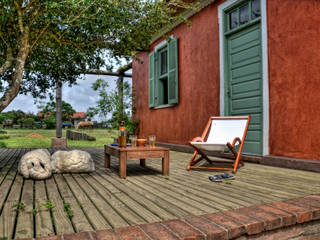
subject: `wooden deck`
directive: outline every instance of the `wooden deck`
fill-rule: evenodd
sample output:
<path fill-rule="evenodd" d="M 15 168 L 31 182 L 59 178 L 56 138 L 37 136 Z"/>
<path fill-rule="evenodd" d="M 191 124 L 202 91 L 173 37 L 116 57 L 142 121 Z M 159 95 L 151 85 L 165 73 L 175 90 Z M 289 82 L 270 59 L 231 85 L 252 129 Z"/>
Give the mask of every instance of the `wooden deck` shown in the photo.
<path fill-rule="evenodd" d="M 24 180 L 17 172 L 19 158 L 30 149 L 0 149 L 0 238 L 20 238 L 35 237 L 112 228 L 184 217 L 190 215 L 197 215 L 261 203 L 281 200 L 318 193 L 320 188 L 320 174 L 316 173 L 271 167 L 247 163 L 236 173 L 236 180 L 219 183 L 209 182 L 208 176 L 219 173 L 211 171 L 186 171 L 186 166 L 192 155 L 186 153 L 170 152 L 170 177 L 161 176 L 161 161 L 156 159 L 147 160 L 147 168 L 140 167 L 138 160 L 128 161 L 127 176 L 125 180 L 118 178 L 118 161 L 111 159 L 111 168 L 107 169 L 103 167 L 104 159 L 102 147 L 101 149 L 84 149 L 91 153 L 96 162 L 97 172 L 90 174 L 57 174 L 45 181 Z"/>

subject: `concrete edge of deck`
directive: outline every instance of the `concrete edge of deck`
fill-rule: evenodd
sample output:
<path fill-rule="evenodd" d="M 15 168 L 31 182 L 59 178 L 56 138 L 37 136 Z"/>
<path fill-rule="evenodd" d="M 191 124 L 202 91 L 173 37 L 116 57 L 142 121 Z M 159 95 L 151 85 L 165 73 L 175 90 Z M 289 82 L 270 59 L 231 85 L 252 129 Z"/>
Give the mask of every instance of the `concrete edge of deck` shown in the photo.
<path fill-rule="evenodd" d="M 227 240 L 232 239 L 287 239 L 292 238 L 304 240 L 311 239 L 319 239 L 314 237 L 319 237 L 320 231 L 320 194 L 299 198 L 291 199 L 284 201 L 258 205 L 198 216 L 192 216 L 180 219 L 168 220 L 157 222 L 105 230 L 99 230 L 95 232 L 85 232 L 55 236 L 43 237 L 36 238 L 38 240 L 76 240 L 89 239 L 93 240 L 140 239 L 169 239 L 223 239 Z M 27 238 L 26 240 L 33 240 L 34 238 Z"/>
<path fill-rule="evenodd" d="M 241 154 L 244 161 L 277 167 L 289 168 L 299 170 L 311 171 L 316 172 L 320 172 L 320 161 L 307 159 L 302 159 L 285 157 L 272 155 L 263 156 L 257 156 Z M 194 149 L 187 145 L 175 144 L 161 142 L 157 142 L 157 145 L 160 146 L 170 148 L 170 150 L 188 153 L 193 153 Z M 233 158 L 232 154 L 215 152 L 211 151 L 203 151 L 210 156 L 220 157 Z"/>

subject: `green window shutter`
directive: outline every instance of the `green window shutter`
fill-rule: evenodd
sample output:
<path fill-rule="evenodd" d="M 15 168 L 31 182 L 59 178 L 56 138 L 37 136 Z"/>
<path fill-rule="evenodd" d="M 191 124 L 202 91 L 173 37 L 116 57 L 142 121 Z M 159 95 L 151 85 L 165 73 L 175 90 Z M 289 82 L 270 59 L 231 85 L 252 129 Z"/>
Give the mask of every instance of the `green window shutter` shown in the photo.
<path fill-rule="evenodd" d="M 168 43 L 168 94 L 168 103 L 171 104 L 177 104 L 178 102 L 178 40 L 179 39 L 176 38 L 172 39 Z"/>
<path fill-rule="evenodd" d="M 155 52 L 152 52 L 149 56 L 149 106 L 150 108 L 155 106 L 155 95 L 154 97 L 155 89 Z"/>

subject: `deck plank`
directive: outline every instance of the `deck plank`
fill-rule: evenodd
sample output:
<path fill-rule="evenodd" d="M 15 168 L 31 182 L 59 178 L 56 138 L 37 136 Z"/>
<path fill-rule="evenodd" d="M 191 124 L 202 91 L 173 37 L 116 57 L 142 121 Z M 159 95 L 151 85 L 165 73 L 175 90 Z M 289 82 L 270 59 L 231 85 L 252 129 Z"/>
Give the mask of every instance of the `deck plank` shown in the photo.
<path fill-rule="evenodd" d="M 87 181 L 85 181 L 83 177 L 77 174 L 73 174 L 73 176 L 75 180 L 82 189 L 94 204 L 99 211 L 105 218 L 112 227 L 113 228 L 124 226 L 128 226 L 129 225 L 121 215 L 114 209 L 110 206 L 109 202 L 105 200 L 106 199 L 101 196 L 103 193 L 98 192 L 89 185 Z M 108 197 L 109 193 L 105 196 Z M 120 204 L 117 205 L 120 206 Z M 117 210 L 119 210 L 118 207 Z"/>
<path fill-rule="evenodd" d="M 17 224 L 16 227 L 15 238 L 31 238 L 34 236 L 33 229 L 33 180 L 27 179 L 28 180 L 24 180 L 21 202 L 25 205 L 25 208 L 21 211 L 18 212 Z"/>
<path fill-rule="evenodd" d="M 248 202 L 252 204 L 261 201 L 271 201 L 278 200 L 280 195 L 283 195 L 283 192 L 276 191 L 270 188 L 260 188 L 260 192 L 257 191 L 256 184 L 251 184 L 252 188 L 250 189 L 246 188 L 242 188 L 238 184 L 243 182 L 237 180 L 239 173 L 236 177 L 236 180 L 232 181 L 229 185 L 218 183 L 213 183 L 208 180 L 209 173 L 205 177 L 203 174 L 199 175 L 198 173 L 191 173 L 179 172 L 178 174 L 174 174 L 175 177 L 172 178 L 173 182 L 179 185 L 183 185 L 188 186 L 188 185 L 192 188 L 199 189 L 199 191 L 205 192 L 210 194 L 213 190 L 217 197 L 223 200 L 237 199 L 237 204 L 241 203 L 241 201 Z M 277 196 L 273 195 L 279 193 Z M 213 173 L 214 175 L 219 173 Z"/>
<path fill-rule="evenodd" d="M 16 219 L 17 211 L 17 205 L 19 202 L 21 190 L 23 183 L 23 177 L 19 175 L 18 174 L 11 189 L 7 200 L 4 205 L 0 218 L 0 237 L 6 238 L 10 239 L 14 237 L 14 232 L 13 232 Z"/>
<path fill-rule="evenodd" d="M 121 202 L 127 206 L 133 211 L 147 222 L 154 222 L 163 220 L 143 205 L 140 202 L 133 199 L 120 189 L 116 188 L 118 192 L 114 193 L 114 195 L 117 199 L 117 200 Z M 115 185 L 111 184 L 99 175 L 97 173 L 93 173 L 91 174 L 90 174 L 96 181 L 100 183 L 103 187 L 111 192 L 109 189 L 110 186 L 115 187 Z"/>
<path fill-rule="evenodd" d="M 44 206 L 47 202 L 48 198 L 47 197 L 44 181 L 35 181 L 35 210 L 36 208 L 37 212 L 35 215 L 35 228 L 36 232 L 35 236 L 37 237 L 44 236 L 50 236 L 55 234 L 53 227 L 53 225 L 49 209 Z"/>
<path fill-rule="evenodd" d="M 18 165 L 18 157 L 20 153 L 21 152 L 17 149 L 13 149 L 15 150 L 9 152 L 7 156 L 7 160 L 5 164 L 2 168 L 0 172 L 0 184 L 2 184 L 2 183 L 12 168 L 14 168 L 13 171 L 14 171 L 18 170 L 16 169 Z"/>
<path fill-rule="evenodd" d="M 177 218 L 188 216 L 189 214 L 182 209 L 175 205 L 169 201 L 158 196 L 158 195 L 154 194 L 154 188 L 150 191 L 140 187 L 140 186 L 135 183 L 128 181 L 122 181 L 120 182 L 124 184 L 128 187 L 132 189 L 139 194 L 143 196 L 147 199 L 160 206 L 161 206 L 165 207 L 168 212 L 173 215 Z M 101 161 L 100 161 L 95 164 L 101 169 L 102 173 L 103 174 L 109 178 L 110 177 L 111 177 L 116 180 L 115 181 L 119 182 L 118 168 L 116 171 L 109 169 L 103 168 L 101 164 Z M 99 160 L 102 157 L 100 156 Z"/>
<path fill-rule="evenodd" d="M 198 187 L 193 188 L 192 183 L 184 188 L 180 188 L 181 184 L 184 179 L 178 182 L 180 184 L 175 184 L 173 181 L 174 176 L 171 176 L 165 179 L 162 175 L 156 174 L 158 175 L 151 175 L 139 176 L 139 180 L 151 185 L 152 186 L 155 185 L 160 186 L 164 193 L 165 192 L 171 193 L 171 196 L 178 198 L 183 201 L 192 205 L 196 206 L 202 210 L 209 212 L 216 212 L 216 211 L 229 209 L 233 207 L 239 206 L 240 200 L 237 205 L 227 201 L 225 202 L 220 198 L 214 198 L 211 190 L 209 193 L 198 191 Z M 246 206 L 247 202 L 242 202 L 242 206 Z M 215 204 L 210 203 L 212 200 Z M 145 169 L 141 170 L 145 172 Z M 221 204 L 224 203 L 225 205 Z"/>
<path fill-rule="evenodd" d="M 96 192 L 98 192 L 108 204 L 122 216 L 129 224 L 130 225 L 146 223 L 146 221 L 135 212 L 117 198 L 115 194 L 117 192 L 110 192 L 102 186 L 93 177 L 89 175 L 81 174 L 84 178 Z M 120 194 L 120 192 L 118 189 L 118 193 Z"/>
<path fill-rule="evenodd" d="M 12 152 L 8 149 L 0 149 L 0 171 L 7 163 L 9 158 L 8 157 L 8 153 L 11 154 L 8 152 Z"/>
<path fill-rule="evenodd" d="M 233 208 L 241 206 L 246 206 L 250 205 L 250 202 L 244 201 L 238 198 L 236 204 L 229 201 L 229 198 L 226 198 L 225 194 L 211 194 L 214 190 L 212 188 L 206 192 L 204 191 L 200 191 L 197 189 L 202 189 L 202 187 L 197 185 L 193 178 L 189 176 L 189 179 L 186 178 L 182 179 L 177 179 L 175 185 L 174 181 L 177 177 L 174 175 L 172 173 L 168 179 L 165 178 L 161 175 L 157 174 L 155 175 L 149 175 L 139 176 L 140 180 L 150 184 L 151 185 L 159 185 L 163 187 L 165 192 L 172 193 L 179 193 L 178 198 L 183 199 L 183 201 L 192 203 L 192 202 L 196 201 L 196 206 L 199 207 L 200 203 L 207 204 L 211 201 L 216 204 L 207 205 L 210 209 L 203 209 L 206 211 L 210 212 L 210 211 L 214 212 L 218 210 L 223 210 Z M 140 171 L 144 172 L 148 169 L 143 169 Z M 181 184 L 185 186 L 184 188 L 181 188 Z M 224 202 L 224 197 L 226 199 Z M 192 199 L 190 202 L 190 198 Z"/>
<path fill-rule="evenodd" d="M 10 190 L 16 176 L 17 172 L 17 170 L 13 167 L 15 166 L 15 162 L 11 163 L 13 164 L 7 166 L 5 170 L 3 169 L 2 168 L 0 179 L 1 184 L 0 187 L 0 215 L 1 213 L 1 209 L 3 206 L 6 198 Z M 17 150 L 13 151 L 11 151 L 15 154 L 10 154 L 9 157 L 16 160 L 18 155 L 19 155 L 19 151 Z"/>
<path fill-rule="evenodd" d="M 99 176 L 103 178 L 104 180 L 104 184 L 107 185 L 112 185 L 118 188 L 118 189 L 126 194 L 136 201 L 143 205 L 145 208 L 157 215 L 163 220 L 176 218 L 176 216 L 172 214 L 164 207 L 157 204 L 152 201 L 147 197 L 134 191 L 124 182 L 118 182 L 115 176 L 106 175 L 102 170 L 97 170 Z"/>
<path fill-rule="evenodd" d="M 64 210 L 64 205 L 56 185 L 53 178 L 51 178 L 46 180 L 46 184 L 48 196 L 48 198 L 54 206 L 52 210 L 52 212 L 54 220 L 54 224 L 56 231 L 57 234 L 61 234 L 65 233 L 66 234 L 73 233 L 75 232 L 73 228 L 72 224 L 65 211 Z"/>
<path fill-rule="evenodd" d="M 64 204 L 69 204 L 71 213 L 73 215 L 71 219 L 75 228 L 77 232 L 90 231 L 94 230 L 89 222 L 83 212 L 68 186 L 63 177 L 61 174 L 55 174 L 54 177 L 55 180 L 60 193 L 63 200 Z"/>
<path fill-rule="evenodd" d="M 20 149 L 16 149 L 10 152 L 10 162 L 12 162 L 11 166 L 6 167 L 7 173 L 1 186 L 0 196 L 0 237 L 9 239 L 13 237 L 15 233 L 14 232 L 14 225 L 16 220 L 17 212 L 17 206 L 16 206 L 19 202 L 22 187 L 23 183 L 23 177 L 17 174 L 17 171 L 15 167 L 18 163 L 18 159 L 24 154 L 26 150 Z"/>
<path fill-rule="evenodd" d="M 128 175 L 126 179 L 119 179 L 119 163 L 117 159 L 111 157 L 111 168 L 104 168 L 104 154 L 102 148 L 85 148 L 84 150 L 90 152 L 96 164 L 96 172 L 89 174 L 55 174 L 53 178 L 43 181 L 24 180 L 17 172 L 18 162 L 22 155 L 31 149 L 0 149 L 0 237 L 33 237 L 50 236 L 57 233 L 65 234 L 85 230 L 98 230 L 125 226 L 153 221 L 165 220 L 235 208 L 266 202 L 281 200 L 318 193 L 320 188 L 319 173 L 309 172 L 248 163 L 237 171 L 236 178 L 226 185 L 226 182 L 216 183 L 209 181 L 208 176 L 222 173 L 217 171 L 186 171 L 186 167 L 192 155 L 186 153 L 170 152 L 170 174 L 168 178 L 161 175 L 161 159 L 146 159 L 147 167 L 141 167 L 138 161 L 127 161 Z M 39 207 L 36 215 L 32 217 L 30 212 L 33 208 L 44 204 L 48 200 L 52 201 L 55 206 L 52 216 L 49 210 L 45 207 Z M 71 209 L 78 215 L 70 220 L 64 210 L 63 201 L 71 203 Z M 12 206 L 20 200 L 27 206 L 18 215 Z"/>
<path fill-rule="evenodd" d="M 130 181 L 126 181 L 124 184 L 128 187 L 132 189 L 139 194 L 143 196 L 147 199 L 160 206 L 165 207 L 168 212 L 177 218 L 188 216 L 188 213 L 187 213 L 182 209 L 171 203 L 171 202 L 161 198 L 155 194 L 154 195 L 154 191 L 148 191 L 142 188 L 138 185 Z M 109 170 L 106 169 L 103 171 L 106 176 L 111 177 L 118 181 L 119 177 L 118 173 L 113 172 Z"/>
<path fill-rule="evenodd" d="M 97 209 L 93 203 L 83 190 L 82 190 L 73 178 L 71 174 L 63 174 L 64 178 L 69 186 L 70 188 L 73 193 L 73 195 L 85 211 L 86 216 L 89 220 L 95 230 L 108 229 L 112 228 L 111 227 L 103 216 Z"/>

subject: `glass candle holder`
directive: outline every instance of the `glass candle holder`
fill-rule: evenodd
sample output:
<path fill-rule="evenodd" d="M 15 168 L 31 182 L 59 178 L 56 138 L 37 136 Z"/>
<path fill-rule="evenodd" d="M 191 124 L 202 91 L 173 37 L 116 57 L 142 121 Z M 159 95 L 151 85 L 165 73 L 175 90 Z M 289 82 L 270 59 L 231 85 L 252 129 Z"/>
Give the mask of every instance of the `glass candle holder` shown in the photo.
<path fill-rule="evenodd" d="M 137 136 L 136 135 L 132 135 L 131 138 L 131 145 L 132 147 L 136 147 L 137 145 Z"/>
<path fill-rule="evenodd" d="M 150 147 L 155 147 L 156 136 L 152 135 L 150 136 L 149 137 L 149 143 Z"/>

